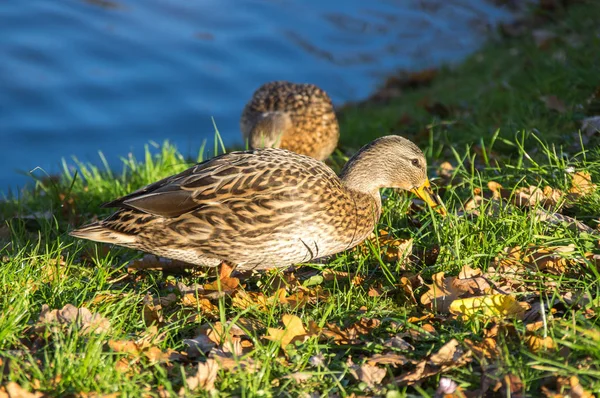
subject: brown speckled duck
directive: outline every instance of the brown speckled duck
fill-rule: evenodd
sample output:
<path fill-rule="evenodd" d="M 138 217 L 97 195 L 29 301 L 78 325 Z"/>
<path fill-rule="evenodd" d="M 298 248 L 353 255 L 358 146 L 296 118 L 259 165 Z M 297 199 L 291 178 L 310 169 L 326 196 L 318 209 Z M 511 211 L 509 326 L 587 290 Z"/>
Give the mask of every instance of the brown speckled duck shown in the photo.
<path fill-rule="evenodd" d="M 379 220 L 381 209 L 380 188 L 391 187 L 411 191 L 442 213 L 444 208 L 430 189 L 424 155 L 414 143 L 399 136 L 387 136 L 377 139 L 365 146 L 348 161 L 339 177 L 325 164 L 312 158 L 281 149 L 270 148 L 228 153 L 203 162 L 181 173 L 164 179 L 104 205 L 119 209 L 108 218 L 73 231 L 72 236 L 125 246 L 201 266 L 216 266 L 224 262 L 243 270 L 282 267 L 302 263 L 350 249 L 368 237 Z"/>
<path fill-rule="evenodd" d="M 247 103 L 242 113 L 240 123 L 243 139 L 253 148 L 273 147 L 285 149 L 321 160 L 325 160 L 332 154 L 336 147 L 339 139 L 339 126 L 331 100 L 325 91 L 312 84 L 299 84 L 282 81 L 277 81 L 264 84 L 254 92 L 252 99 Z"/>

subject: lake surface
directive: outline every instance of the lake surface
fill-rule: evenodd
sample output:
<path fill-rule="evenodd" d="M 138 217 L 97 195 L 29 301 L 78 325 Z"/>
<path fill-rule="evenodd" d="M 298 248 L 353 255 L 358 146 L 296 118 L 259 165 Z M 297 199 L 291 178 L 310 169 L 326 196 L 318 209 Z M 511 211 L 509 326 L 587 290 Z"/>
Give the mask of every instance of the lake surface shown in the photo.
<path fill-rule="evenodd" d="M 133 1 L 99 0 L 14 0 L 0 2 L 0 191 L 5 193 L 32 181 L 31 176 L 20 174 L 39 167 L 50 173 L 58 173 L 61 158 L 74 156 L 100 165 L 99 150 L 105 154 L 111 166 L 120 169 L 120 158 L 130 152 L 140 157 L 145 143 L 170 139 L 185 154 L 196 154 L 204 139 L 212 145 L 214 134 L 212 116 L 226 144 L 240 143 L 239 118 L 243 106 L 257 87 L 266 81 L 281 80 L 315 83 L 328 91 L 336 104 L 364 98 L 391 73 L 399 69 L 413 70 L 461 60 L 481 44 L 489 27 L 512 18 L 511 13 L 483 0 L 403 0 L 261 0 L 155 0 Z"/>

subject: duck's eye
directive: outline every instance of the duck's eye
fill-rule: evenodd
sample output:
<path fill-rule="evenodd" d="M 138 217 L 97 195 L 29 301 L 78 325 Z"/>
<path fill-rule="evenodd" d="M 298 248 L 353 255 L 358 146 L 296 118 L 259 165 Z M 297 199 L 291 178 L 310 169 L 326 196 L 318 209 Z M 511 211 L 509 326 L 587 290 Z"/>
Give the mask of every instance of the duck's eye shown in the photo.
<path fill-rule="evenodd" d="M 412 159 L 411 163 L 412 163 L 413 166 L 418 167 L 419 167 L 419 160 L 417 159 Z"/>

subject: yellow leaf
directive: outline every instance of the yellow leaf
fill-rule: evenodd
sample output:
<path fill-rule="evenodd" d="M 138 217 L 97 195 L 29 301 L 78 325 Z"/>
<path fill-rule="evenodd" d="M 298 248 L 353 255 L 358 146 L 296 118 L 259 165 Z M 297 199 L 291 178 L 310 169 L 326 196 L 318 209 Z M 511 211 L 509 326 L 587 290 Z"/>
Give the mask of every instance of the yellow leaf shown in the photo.
<path fill-rule="evenodd" d="M 585 195 L 593 193 L 596 191 L 596 185 L 592 183 L 591 177 L 589 172 L 581 171 L 582 172 L 577 172 L 573 175 L 572 182 L 572 186 L 569 192 L 576 195 Z"/>
<path fill-rule="evenodd" d="M 530 335 L 526 337 L 525 341 L 527 345 L 532 352 L 538 352 L 542 350 L 550 350 L 556 347 L 552 337 L 548 336 L 544 337 L 540 337 L 535 335 Z"/>
<path fill-rule="evenodd" d="M 514 296 L 498 294 L 473 297 L 453 301 L 450 306 L 450 312 L 457 315 L 459 314 L 468 318 L 477 314 L 483 314 L 484 316 L 505 318 L 506 317 L 517 316 L 524 313 L 526 304 L 517 302 Z"/>
<path fill-rule="evenodd" d="M 272 341 L 279 341 L 282 348 L 284 348 L 297 338 L 308 335 L 300 318 L 294 315 L 285 314 L 281 317 L 284 325 L 284 329 L 274 328 L 268 328 L 268 334 L 265 338 Z"/>

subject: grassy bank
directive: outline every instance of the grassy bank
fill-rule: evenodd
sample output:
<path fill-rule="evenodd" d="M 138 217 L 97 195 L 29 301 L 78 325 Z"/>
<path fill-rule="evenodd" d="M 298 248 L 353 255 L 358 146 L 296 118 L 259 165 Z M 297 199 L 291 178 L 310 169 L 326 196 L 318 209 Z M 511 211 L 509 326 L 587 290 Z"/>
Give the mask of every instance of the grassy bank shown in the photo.
<path fill-rule="evenodd" d="M 139 160 L 128 158 L 121 173 L 84 164 L 66 165 L 63 177 L 41 181 L 37 188 L 1 205 L 0 246 L 0 396 L 113 396 L 228 395 L 241 396 L 413 396 L 548 395 L 589 396 L 600 391 L 600 269 L 598 223 L 600 208 L 600 154 L 593 131 L 579 132 L 583 118 L 600 114 L 598 92 L 600 59 L 600 5 L 588 3 L 552 13 L 555 22 L 546 22 L 536 31 L 537 43 L 530 34 L 490 42 L 483 50 L 455 68 L 394 79 L 370 102 L 341 109 L 342 151 L 346 153 L 380 135 L 398 132 L 418 142 L 428 155 L 434 180 L 450 214 L 443 219 L 406 195 L 388 190 L 377 238 L 321 264 L 308 264 L 291 271 L 215 278 L 202 270 L 192 273 L 166 262 L 124 249 L 74 240 L 66 232 L 102 213 L 99 204 L 190 166 L 171 145 L 163 144 L 159 155 Z"/>

